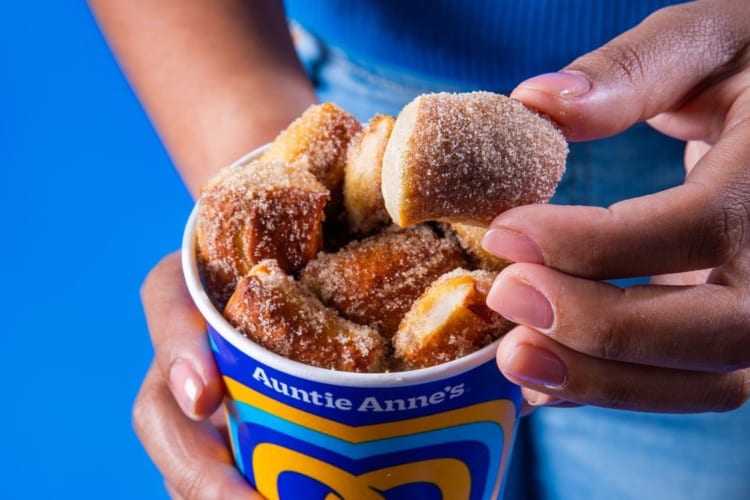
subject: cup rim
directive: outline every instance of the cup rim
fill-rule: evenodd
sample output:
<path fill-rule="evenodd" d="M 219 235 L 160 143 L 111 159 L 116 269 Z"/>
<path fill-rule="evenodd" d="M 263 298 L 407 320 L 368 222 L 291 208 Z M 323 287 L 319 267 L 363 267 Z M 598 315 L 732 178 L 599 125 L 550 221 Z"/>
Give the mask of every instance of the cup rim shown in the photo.
<path fill-rule="evenodd" d="M 198 200 L 191 211 L 183 233 L 181 249 L 181 261 L 186 286 L 195 305 L 205 320 L 227 341 L 246 355 L 265 365 L 285 373 L 301 378 L 314 380 L 335 385 L 364 387 L 405 386 L 433 381 L 457 375 L 481 365 L 494 358 L 500 338 L 477 351 L 457 359 L 431 367 L 400 371 L 369 373 L 349 372 L 317 367 L 287 358 L 271 351 L 250 340 L 235 329 L 214 306 L 203 285 L 198 268 L 195 239 L 195 229 L 200 201 Z M 231 164 L 230 169 L 255 159 L 269 146 L 265 145 L 246 154 Z"/>

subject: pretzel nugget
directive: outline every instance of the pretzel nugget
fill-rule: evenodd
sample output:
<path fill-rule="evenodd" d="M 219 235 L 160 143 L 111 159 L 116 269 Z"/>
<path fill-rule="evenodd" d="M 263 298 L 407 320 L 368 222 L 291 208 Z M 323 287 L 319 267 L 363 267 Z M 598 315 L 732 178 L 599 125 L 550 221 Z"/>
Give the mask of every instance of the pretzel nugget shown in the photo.
<path fill-rule="evenodd" d="M 515 206 L 544 202 L 552 196 L 564 171 L 568 147 L 563 135 L 552 122 L 513 99 L 489 92 L 422 94 L 403 108 L 396 121 L 384 155 L 382 171 L 382 188 L 386 207 L 394 222 L 400 226 L 407 226 L 426 221 L 455 222 L 486 226 L 500 213 Z"/>
<path fill-rule="evenodd" d="M 354 137 L 348 149 L 343 188 L 343 198 L 345 211 L 349 228 L 354 234 L 367 235 L 372 233 L 376 230 L 390 224 L 390 217 L 385 208 L 381 186 L 381 176 L 383 156 L 395 120 L 392 116 L 384 115 L 376 115 L 369 122 L 365 128 Z"/>
<path fill-rule="evenodd" d="M 446 272 L 466 264 L 465 258 L 458 246 L 446 239 L 441 238 L 425 225 L 406 229 L 392 228 L 360 241 L 354 241 L 335 253 L 321 253 L 301 271 L 301 282 L 315 292 L 324 303 L 334 308 L 344 317 L 360 324 L 367 324 L 378 330 L 387 340 L 395 332 L 401 319 L 411 306 L 412 302 L 437 278 Z"/>
<path fill-rule="evenodd" d="M 419 297 L 405 316 L 392 340 L 395 358 L 401 369 L 414 369 L 428 367 L 456 359 L 476 351 L 489 344 L 511 329 L 513 324 L 487 307 L 485 303 L 486 297 L 495 277 L 494 273 L 481 270 L 473 271 L 457 269 L 440 277 Z"/>
<path fill-rule="evenodd" d="M 461 247 L 467 254 L 473 266 L 477 268 L 495 272 L 499 272 L 511 263 L 486 251 L 482 246 L 482 239 L 489 228 L 458 223 L 446 225 L 448 230 L 456 239 Z"/>
<path fill-rule="evenodd" d="M 365 372 L 379 372 L 385 369 L 385 352 L 383 339 L 374 329 L 343 319 L 331 309 L 326 307 L 306 288 L 284 273 L 274 260 L 268 259 L 254 266 L 240 283 L 227 304 L 224 314 L 228 321 L 244 335 L 260 345 L 284 357 L 314 366 L 344 371 Z"/>
<path fill-rule="evenodd" d="M 329 197 L 328 191 L 305 168 L 281 162 L 260 162 L 254 161 L 231 168 L 225 168 L 202 190 L 196 223 L 197 251 L 200 268 L 214 301 L 223 307 L 238 282 L 252 266 L 266 258 L 275 258 L 284 271 L 291 272 L 299 269 L 315 256 L 322 246 L 322 225 L 325 205 Z"/>
<path fill-rule="evenodd" d="M 362 126 L 354 116 L 331 102 L 311 106 L 276 137 L 261 157 L 261 161 L 280 161 L 303 164 L 331 193 L 333 205 L 340 205 L 342 186 L 348 146 L 354 135 L 361 130 Z"/>

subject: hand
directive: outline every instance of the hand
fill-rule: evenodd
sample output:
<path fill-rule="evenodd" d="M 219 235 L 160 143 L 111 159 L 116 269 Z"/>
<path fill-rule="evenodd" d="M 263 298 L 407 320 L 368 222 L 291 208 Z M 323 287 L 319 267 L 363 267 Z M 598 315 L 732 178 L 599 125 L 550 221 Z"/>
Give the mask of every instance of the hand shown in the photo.
<path fill-rule="evenodd" d="M 165 478 L 166 488 L 173 498 L 197 499 L 228 498 L 262 498 L 253 491 L 234 466 L 224 426 L 223 410 L 219 407 L 223 396 L 221 380 L 214 363 L 205 332 L 205 323 L 193 304 L 184 284 L 179 252 L 168 256 L 151 271 L 142 288 L 142 298 L 155 353 L 154 359 L 144 380 L 133 409 L 133 420 L 135 429 L 146 450 Z"/>
<path fill-rule="evenodd" d="M 518 262 L 501 272 L 488 298 L 489 306 L 521 325 L 504 337 L 497 354 L 498 364 L 507 377 L 523 386 L 526 399 L 539 406 L 559 401 L 645 411 L 682 412 L 724 411 L 742 406 L 750 396 L 750 100 L 750 18 L 745 0 L 719 1 L 702 0 L 663 9 L 603 47 L 576 60 L 560 73 L 539 76 L 522 83 L 511 95 L 557 120 L 569 140 L 587 140 L 615 134 L 644 119 L 661 132 L 690 142 L 686 158 L 689 171 L 683 185 L 662 192 L 620 202 L 608 208 L 545 205 L 520 207 L 499 215 L 485 238 L 485 247 L 494 254 Z M 648 285 L 622 289 L 598 280 L 663 274 Z"/>

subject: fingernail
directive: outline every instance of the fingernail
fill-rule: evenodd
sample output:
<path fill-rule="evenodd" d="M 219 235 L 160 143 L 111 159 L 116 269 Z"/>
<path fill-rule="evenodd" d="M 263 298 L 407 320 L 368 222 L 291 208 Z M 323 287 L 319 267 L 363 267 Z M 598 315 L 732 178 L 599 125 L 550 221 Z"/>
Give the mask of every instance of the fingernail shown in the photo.
<path fill-rule="evenodd" d="M 524 81 L 519 84 L 514 92 L 521 90 L 530 90 L 547 93 L 563 99 L 570 100 L 575 99 L 584 95 L 590 91 L 591 85 L 589 81 L 583 74 L 575 72 L 557 72 L 540 75 Z"/>
<path fill-rule="evenodd" d="M 556 355 L 549 351 L 529 344 L 519 344 L 509 355 L 500 367 L 507 376 L 548 388 L 559 388 L 564 385 L 567 379 L 567 370 L 564 364 Z"/>
<path fill-rule="evenodd" d="M 522 392 L 523 397 L 529 405 L 539 407 L 554 406 L 564 402 L 564 400 L 538 391 L 525 388 Z"/>
<path fill-rule="evenodd" d="M 492 286 L 486 300 L 488 306 L 511 321 L 523 325 L 542 330 L 546 330 L 552 327 L 554 320 L 554 312 L 548 299 L 540 292 L 530 285 L 513 277 L 505 278 L 501 276 Z"/>
<path fill-rule="evenodd" d="M 544 261 L 542 253 L 538 245 L 524 234 L 501 227 L 491 227 L 484 236 L 482 244 L 485 250 L 499 257 L 516 262 L 521 262 L 543 264 Z"/>
<path fill-rule="evenodd" d="M 192 417 L 196 412 L 196 404 L 204 388 L 201 378 L 197 375 L 188 362 L 182 359 L 178 359 L 172 365 L 170 369 L 169 376 L 170 385 L 173 393 L 178 403 L 185 413 Z"/>

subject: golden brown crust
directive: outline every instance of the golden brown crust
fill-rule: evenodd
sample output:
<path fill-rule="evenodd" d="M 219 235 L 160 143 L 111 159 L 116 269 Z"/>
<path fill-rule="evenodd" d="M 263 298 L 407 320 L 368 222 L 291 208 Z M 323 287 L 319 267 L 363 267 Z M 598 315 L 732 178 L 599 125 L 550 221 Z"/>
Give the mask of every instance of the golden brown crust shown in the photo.
<path fill-rule="evenodd" d="M 474 352 L 491 343 L 512 328 L 513 324 L 486 306 L 486 297 L 494 279 L 495 273 L 480 270 L 472 271 L 457 269 L 440 277 L 417 299 L 405 316 L 392 340 L 396 362 L 401 369 L 412 369 L 428 367 L 456 359 Z"/>
<path fill-rule="evenodd" d="M 198 260 L 202 273 L 213 298 L 220 306 L 224 304 L 238 282 L 252 266 L 266 258 L 275 258 L 286 272 L 292 272 L 300 268 L 316 255 L 322 244 L 322 224 L 328 192 L 312 175 L 301 167 L 280 162 L 255 162 L 224 169 L 203 189 L 199 203 L 196 227 Z"/>
<path fill-rule="evenodd" d="M 284 130 L 275 139 L 261 157 L 261 161 L 280 161 L 303 164 L 331 193 L 333 206 L 340 206 L 342 186 L 348 145 L 355 134 L 361 130 L 362 126 L 354 116 L 332 103 L 323 103 L 310 107 Z"/>
<path fill-rule="evenodd" d="M 427 226 L 417 226 L 409 229 L 392 228 L 360 241 L 354 241 L 336 253 L 319 255 L 304 268 L 301 274 L 301 282 L 310 288 L 328 305 L 336 309 L 344 317 L 358 323 L 370 325 L 388 339 L 395 332 L 401 319 L 416 298 L 440 275 L 455 268 L 464 266 L 466 262 L 460 249 L 450 241 L 440 238 Z"/>
<path fill-rule="evenodd" d="M 483 347 L 505 333 L 514 325 L 486 307 L 485 299 L 496 273 L 509 263 L 484 251 L 481 244 L 488 223 L 501 211 L 522 204 L 546 201 L 555 189 L 564 168 L 567 145 L 554 125 L 514 100 L 495 94 L 477 92 L 466 94 L 433 94 L 421 96 L 405 107 L 397 120 L 383 114 L 373 118 L 364 131 L 352 115 L 330 103 L 311 107 L 276 138 L 259 160 L 222 171 L 203 189 L 196 226 L 198 264 L 208 291 L 229 322 L 250 340 L 287 358 L 323 368 L 362 372 L 423 368 L 459 358 Z M 441 221 L 445 238 L 420 221 Z M 392 225 L 391 217 L 406 229 Z M 349 241 L 354 236 L 366 239 Z"/>
<path fill-rule="evenodd" d="M 381 186 L 381 175 L 383 155 L 395 121 L 392 116 L 379 114 L 373 117 L 364 129 L 353 138 L 348 150 L 343 189 L 344 206 L 349 228 L 352 233 L 360 235 L 369 235 L 378 229 L 390 224 L 391 220 L 385 208 Z"/>
<path fill-rule="evenodd" d="M 396 225 L 407 226 L 426 221 L 458 222 L 477 225 L 488 225 L 495 216 L 511 207 L 547 201 L 553 194 L 564 170 L 568 147 L 563 135 L 551 121 L 510 98 L 489 92 L 472 92 L 458 94 L 442 93 L 421 95 L 407 105 L 398 116 L 384 156 L 382 176 L 383 193 L 387 209 Z"/>
<path fill-rule="evenodd" d="M 458 223 L 446 224 L 445 227 L 450 232 L 467 254 L 473 267 L 489 271 L 498 272 L 508 266 L 511 262 L 493 255 L 482 248 L 482 239 L 489 228 Z"/>
<path fill-rule="evenodd" d="M 242 280 L 226 306 L 224 314 L 228 321 L 246 337 L 269 350 L 290 359 L 322 368 L 359 372 L 379 372 L 385 369 L 385 346 L 382 338 L 374 329 L 343 319 L 334 311 L 326 307 L 306 288 L 284 273 L 273 260 L 264 260 L 252 268 Z"/>

